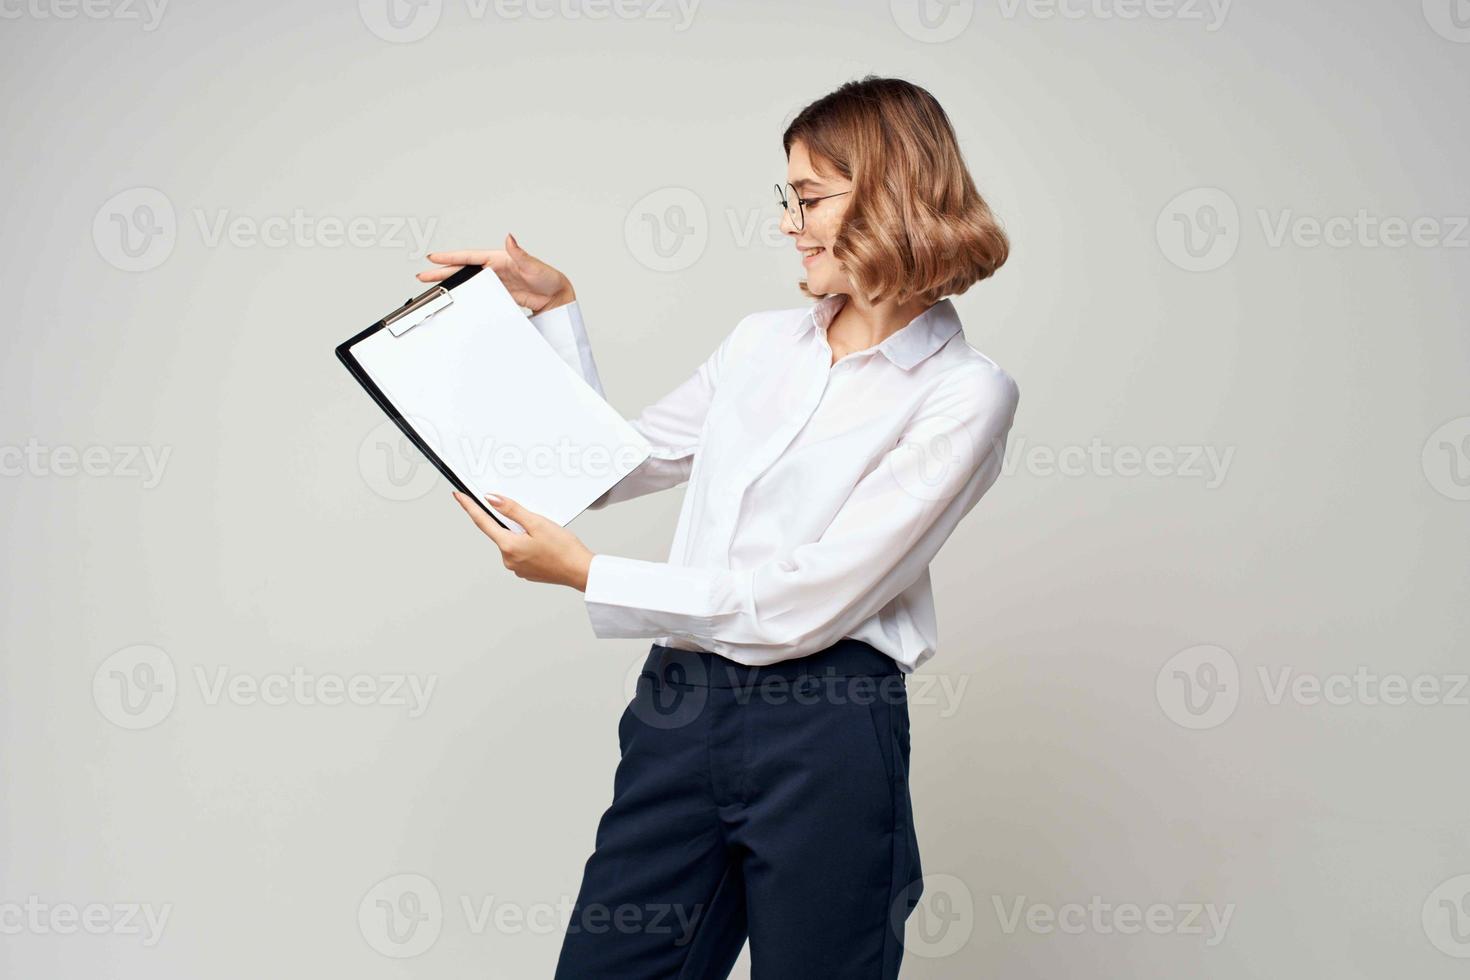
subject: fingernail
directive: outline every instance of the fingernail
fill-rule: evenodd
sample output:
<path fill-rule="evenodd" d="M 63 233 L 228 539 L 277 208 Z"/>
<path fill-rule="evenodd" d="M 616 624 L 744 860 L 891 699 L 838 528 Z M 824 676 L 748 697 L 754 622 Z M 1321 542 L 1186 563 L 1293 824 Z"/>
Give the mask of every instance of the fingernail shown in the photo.
<path fill-rule="evenodd" d="M 486 498 L 491 504 L 498 505 L 503 503 L 502 498 L 494 494 L 487 494 Z"/>

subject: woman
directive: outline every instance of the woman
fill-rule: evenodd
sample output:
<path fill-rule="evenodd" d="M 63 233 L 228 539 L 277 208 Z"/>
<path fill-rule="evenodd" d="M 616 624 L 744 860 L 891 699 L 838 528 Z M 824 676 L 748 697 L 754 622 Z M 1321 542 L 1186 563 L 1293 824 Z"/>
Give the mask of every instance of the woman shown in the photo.
<path fill-rule="evenodd" d="M 596 508 L 689 481 L 668 563 L 594 554 L 569 531 L 503 497 L 490 502 L 527 531 L 502 529 L 467 498 L 455 496 L 519 577 L 581 589 L 597 637 L 654 637 L 635 696 L 621 717 L 613 803 L 602 816 L 561 952 L 557 978 L 725 978 L 747 936 L 756 980 L 896 977 L 905 922 L 923 890 L 908 784 L 910 743 L 905 677 L 936 652 L 937 631 L 927 566 L 954 528 L 996 479 L 1019 395 L 1010 375 L 967 344 L 949 297 L 990 276 L 1007 259 L 1007 241 L 965 168 L 950 121 L 929 92 L 903 81 L 870 77 L 844 86 L 802 110 L 786 131 L 787 185 L 778 187 L 784 232 L 802 255 L 811 307 L 747 315 L 686 381 L 631 422 L 656 449 L 651 457 L 592 505 Z M 439 281 L 469 262 L 492 268 L 554 347 L 597 391 L 602 390 L 570 281 L 507 237 L 505 250 L 431 254 L 421 281 Z"/>

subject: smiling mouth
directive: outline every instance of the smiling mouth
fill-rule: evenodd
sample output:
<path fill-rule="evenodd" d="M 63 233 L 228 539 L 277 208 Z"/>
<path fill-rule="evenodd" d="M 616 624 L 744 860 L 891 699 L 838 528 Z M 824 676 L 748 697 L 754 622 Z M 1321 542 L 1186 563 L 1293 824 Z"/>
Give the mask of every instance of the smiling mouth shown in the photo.
<path fill-rule="evenodd" d="M 808 261 L 816 257 L 826 251 L 825 247 L 816 247 L 801 249 L 803 256 L 803 262 Z"/>

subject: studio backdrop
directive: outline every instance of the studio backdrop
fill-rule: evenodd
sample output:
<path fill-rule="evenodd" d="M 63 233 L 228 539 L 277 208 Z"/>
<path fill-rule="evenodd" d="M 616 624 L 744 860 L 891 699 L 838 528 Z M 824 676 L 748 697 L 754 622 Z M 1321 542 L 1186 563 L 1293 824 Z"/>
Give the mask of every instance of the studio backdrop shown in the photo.
<path fill-rule="evenodd" d="M 906 78 L 930 90 L 950 113 L 972 174 L 1013 241 L 1010 262 L 957 300 L 968 343 L 1007 369 L 1022 393 L 1000 478 L 932 564 L 940 650 L 911 678 L 912 790 L 926 889 L 908 924 L 904 977 L 1461 977 L 1470 958 L 1470 789 L 1461 759 L 1470 729 L 1470 193 L 1467 188 L 1470 10 L 1462 0 L 1361 4 L 1306 0 L 741 0 L 0 1 L 3 310 L 0 321 L 0 974 L 15 978 L 550 977 L 619 753 L 615 727 L 649 643 L 594 638 L 578 591 L 521 582 L 332 355 L 335 346 L 414 293 L 429 250 L 500 247 L 507 232 L 574 280 L 609 402 L 629 418 L 688 376 L 747 313 L 808 304 L 771 189 L 787 172 L 779 136 L 800 106 L 866 73 Z M 594 551 L 665 561 L 683 489 L 584 513 L 571 527 Z"/>

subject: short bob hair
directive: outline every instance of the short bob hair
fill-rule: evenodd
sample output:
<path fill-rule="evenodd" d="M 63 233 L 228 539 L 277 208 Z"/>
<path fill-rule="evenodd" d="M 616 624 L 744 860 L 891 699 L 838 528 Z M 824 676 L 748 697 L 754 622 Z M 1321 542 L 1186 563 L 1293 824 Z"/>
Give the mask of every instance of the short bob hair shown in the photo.
<path fill-rule="evenodd" d="M 802 109 L 784 132 L 783 143 L 788 159 L 794 142 L 802 142 L 819 172 L 835 172 L 853 183 L 851 200 L 832 246 L 833 255 L 846 269 L 855 287 L 869 301 L 918 299 L 931 304 L 949 295 L 963 294 L 973 283 L 988 278 L 1008 259 L 1008 238 L 978 191 L 964 163 L 951 122 L 935 98 L 924 89 L 904 80 L 869 76 L 848 83 Z M 804 281 L 801 291 L 813 296 Z"/>

